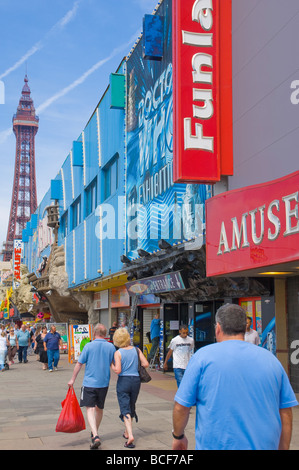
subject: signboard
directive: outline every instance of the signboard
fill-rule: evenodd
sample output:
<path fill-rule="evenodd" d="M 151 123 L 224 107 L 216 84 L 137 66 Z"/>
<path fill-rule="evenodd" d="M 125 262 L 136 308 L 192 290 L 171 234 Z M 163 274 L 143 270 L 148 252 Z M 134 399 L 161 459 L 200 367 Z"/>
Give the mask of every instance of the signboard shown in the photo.
<path fill-rule="evenodd" d="M 22 240 L 14 240 L 13 255 L 13 267 L 14 279 L 13 284 L 14 288 L 19 287 L 21 279 L 21 269 L 22 249 Z"/>
<path fill-rule="evenodd" d="M 174 182 L 207 182 L 214 183 L 220 180 L 221 174 L 232 174 L 232 116 L 231 73 L 231 0 L 173 0 L 173 61 L 174 93 Z"/>
<path fill-rule="evenodd" d="M 77 361 L 85 345 L 92 340 L 92 326 L 87 324 L 88 325 L 69 325 L 69 339 L 70 343 L 69 348 L 69 362 Z"/>
<path fill-rule="evenodd" d="M 150 294 L 182 290 L 186 288 L 181 272 L 173 272 L 166 274 L 158 276 L 151 277 L 128 283 L 126 285 L 128 291 L 131 295 Z"/>
<path fill-rule="evenodd" d="M 165 0 L 158 7 L 156 15 L 163 18 L 163 57 L 159 60 L 148 60 L 144 58 L 142 40 L 137 44 L 127 61 L 127 100 L 128 104 L 127 121 L 127 170 L 126 193 L 126 254 L 133 259 L 138 257 L 137 249 L 140 248 L 151 253 L 159 249 L 158 242 L 162 238 L 171 244 L 202 236 L 205 222 L 204 205 L 206 199 L 210 196 L 211 188 L 205 185 L 193 184 L 173 184 L 173 76 L 172 53 L 172 0 Z"/>
<path fill-rule="evenodd" d="M 120 286 L 122 287 L 112 288 L 111 291 L 111 308 L 128 307 L 130 306 L 130 298 L 127 290 L 125 286 Z"/>
<path fill-rule="evenodd" d="M 266 183 L 223 193 L 210 199 L 206 204 L 207 222 L 206 248 L 207 252 L 207 276 L 215 276 L 299 260 L 299 210 L 298 206 L 299 200 L 299 171 L 285 177 Z"/>

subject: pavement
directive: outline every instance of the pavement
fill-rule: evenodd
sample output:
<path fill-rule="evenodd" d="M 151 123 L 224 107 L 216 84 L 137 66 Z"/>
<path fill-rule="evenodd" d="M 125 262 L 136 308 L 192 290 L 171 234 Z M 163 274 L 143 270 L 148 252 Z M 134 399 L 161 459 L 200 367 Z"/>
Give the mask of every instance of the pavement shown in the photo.
<path fill-rule="evenodd" d="M 35 355 L 28 357 L 29 362 L 20 364 L 16 363 L 7 371 L 0 373 L 0 450 L 89 450 L 90 440 L 90 431 L 86 417 L 85 408 L 82 408 L 86 423 L 86 430 L 73 434 L 57 433 L 55 429 L 61 410 L 61 403 L 65 398 L 68 389 L 67 384 L 72 375 L 74 364 L 69 364 L 67 355 L 62 354 L 60 360 L 57 371 L 43 370 Z M 152 381 L 147 384 L 142 384 L 137 404 L 138 423 L 133 422 L 133 431 L 137 450 L 171 450 L 172 436 L 172 417 L 173 399 L 177 390 L 175 378 L 170 374 L 164 374 L 158 371 L 151 371 Z M 116 386 L 117 376 L 111 372 L 111 380 L 105 404 L 104 414 L 99 433 L 102 443 L 100 450 L 123 450 L 127 452 L 133 452 L 124 448 L 125 441 L 122 435 L 125 427 L 119 418 L 119 410 L 116 392 Z M 195 412 L 190 419 L 187 432 L 191 449 L 195 448 L 194 431 Z M 78 400 L 84 374 L 82 369 L 77 378 L 74 387 Z"/>
<path fill-rule="evenodd" d="M 72 374 L 74 364 L 69 364 L 67 355 L 61 355 L 58 370 L 51 373 L 42 369 L 35 355 L 28 357 L 29 361 L 26 365 L 16 363 L 7 371 L 0 373 L 0 450 L 89 450 L 90 440 L 90 431 L 86 417 L 85 408 L 82 408 L 86 423 L 86 430 L 73 434 L 56 433 L 55 429 L 61 410 L 61 403 L 64 399 L 68 388 L 67 384 Z M 177 389 L 175 379 L 171 373 L 164 374 L 158 371 L 151 371 L 152 381 L 147 384 L 142 384 L 137 404 L 138 423 L 133 423 L 133 431 L 137 450 L 160 451 L 171 451 L 172 438 L 171 434 L 173 401 Z M 123 436 L 124 426 L 119 417 L 119 411 L 116 393 L 116 375 L 112 372 L 110 385 L 106 400 L 104 414 L 99 433 L 102 443 L 100 450 L 132 452 L 132 450 L 125 449 Z M 291 450 L 299 450 L 299 407 L 295 407 L 293 412 L 294 420 Z M 195 410 L 192 408 L 186 432 L 189 442 L 190 451 L 194 450 L 195 446 L 194 430 L 195 416 Z M 83 369 L 78 375 L 74 388 L 78 398 L 84 374 Z"/>

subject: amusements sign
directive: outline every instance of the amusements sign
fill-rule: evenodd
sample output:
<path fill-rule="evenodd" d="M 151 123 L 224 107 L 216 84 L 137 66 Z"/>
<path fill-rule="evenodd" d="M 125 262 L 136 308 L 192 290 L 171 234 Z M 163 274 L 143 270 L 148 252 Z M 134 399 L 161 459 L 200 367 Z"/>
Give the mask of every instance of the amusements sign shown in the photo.
<path fill-rule="evenodd" d="M 299 251 L 299 219 L 298 215 L 299 209 L 299 171 L 274 181 L 226 192 L 210 199 L 207 203 L 207 276 L 221 275 L 285 263 L 296 262 L 298 265 Z"/>

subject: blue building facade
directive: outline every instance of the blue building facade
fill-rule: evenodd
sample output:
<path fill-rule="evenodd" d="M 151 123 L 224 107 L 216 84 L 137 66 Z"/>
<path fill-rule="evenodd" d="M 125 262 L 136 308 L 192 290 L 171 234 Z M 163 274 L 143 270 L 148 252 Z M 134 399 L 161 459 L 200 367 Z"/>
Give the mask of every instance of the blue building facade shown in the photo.
<path fill-rule="evenodd" d="M 239 298 L 248 294 L 249 284 L 207 281 L 205 275 L 205 201 L 212 196 L 212 186 L 201 184 L 178 184 L 173 182 L 173 127 L 172 0 L 163 0 L 152 15 L 146 15 L 143 24 L 143 34 L 115 73 L 111 73 L 109 85 L 79 137 L 70 145 L 71 149 L 56 177 L 49 183 L 50 187 L 23 233 L 24 259 L 37 292 L 45 298 L 52 314 L 61 321 L 81 320 L 86 323 L 103 322 L 108 328 L 115 320 L 120 325 L 131 325 L 130 318 L 134 312 L 133 342 L 145 351 L 151 347 L 147 336 L 151 321 L 157 312 L 161 316 L 160 364 L 172 338 L 178 334 L 179 324 L 187 324 L 197 348 L 214 341 L 213 321 L 216 309 L 235 292 Z M 41 273 L 39 268 L 47 256 L 47 267 Z M 57 212 L 57 223 L 51 221 L 51 211 Z"/>
<path fill-rule="evenodd" d="M 57 175 L 50 183 L 50 187 L 42 200 L 23 233 L 24 251 L 24 261 L 31 273 L 35 273 L 37 278 L 47 273 L 52 263 L 51 251 L 54 246 L 63 248 L 67 288 L 72 296 L 84 292 L 90 300 L 94 296 L 93 305 L 103 304 L 107 322 L 112 323 L 110 304 L 112 288 L 121 288 L 127 280 L 121 259 L 123 255 L 132 260 L 140 258 L 139 249 L 152 254 L 159 249 L 158 243 L 161 238 L 174 246 L 203 234 L 205 218 L 204 213 L 204 203 L 210 192 L 210 187 L 203 185 L 173 184 L 172 173 L 173 145 L 172 124 L 173 113 L 172 98 L 172 1 L 164 0 L 152 15 L 146 15 L 143 22 L 144 34 L 115 73 L 111 74 L 109 86 L 79 137 L 71 144 L 71 148 Z M 123 290 L 113 293 L 116 298 L 115 304 L 121 307 L 124 321 L 128 322 L 130 303 L 127 296 L 121 301 Z M 57 208 L 58 218 L 56 228 L 48 224 L 48 212 L 53 205 Z M 146 305 L 154 305 L 156 309 L 159 299 L 148 296 L 141 301 Z M 41 273 L 40 267 L 47 256 L 48 268 Z M 100 293 L 108 289 L 108 301 Z M 42 283 L 37 280 L 35 284 L 39 288 Z M 51 288 L 51 282 L 46 287 Z"/>
<path fill-rule="evenodd" d="M 49 188 L 23 233 L 24 261 L 28 267 L 34 286 L 58 321 L 82 321 L 86 323 L 103 322 L 108 328 L 114 320 L 121 324 L 129 324 L 134 286 L 130 292 L 128 283 L 141 278 L 154 277 L 168 270 L 177 273 L 175 278 L 181 290 L 186 288 L 180 268 L 170 260 L 164 261 L 165 246 L 170 247 L 173 259 L 179 258 L 176 251 L 185 252 L 185 245 L 198 249 L 204 244 L 205 222 L 205 200 L 211 196 L 211 187 L 207 185 L 174 184 L 172 172 L 173 158 L 173 88 L 172 65 L 172 0 L 161 1 L 152 15 L 146 15 L 143 20 L 143 34 L 115 73 L 111 74 L 108 87 L 79 137 L 70 144 L 70 151 L 55 178 L 49 182 Z M 146 349 L 149 340 L 146 335 L 155 312 L 163 314 L 165 289 L 139 293 L 134 328 L 134 343 Z M 166 340 L 165 348 L 177 331 L 177 322 L 192 323 L 188 315 L 188 306 L 176 302 L 176 307 L 171 307 L 164 323 Z M 51 211 L 57 212 L 57 221 L 51 224 Z M 152 264 L 153 258 L 158 260 L 154 268 Z"/>

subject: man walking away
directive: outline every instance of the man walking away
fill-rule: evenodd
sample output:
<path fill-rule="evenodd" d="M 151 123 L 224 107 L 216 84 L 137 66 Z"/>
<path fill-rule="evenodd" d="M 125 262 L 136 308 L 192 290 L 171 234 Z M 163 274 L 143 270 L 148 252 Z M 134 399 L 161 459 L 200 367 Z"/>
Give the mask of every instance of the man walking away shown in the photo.
<path fill-rule="evenodd" d="M 44 350 L 47 351 L 48 359 L 48 366 L 49 372 L 53 372 L 53 360 L 54 362 L 54 370 L 57 370 L 59 359 L 60 357 L 59 346 L 62 347 L 62 340 L 60 335 L 56 330 L 56 326 L 52 325 L 49 333 L 47 333 L 47 334 L 43 340 L 44 344 Z"/>
<path fill-rule="evenodd" d="M 183 433 L 187 424 L 191 407 L 196 405 L 196 421 L 195 434 L 197 450 L 287 450 L 290 444 L 292 429 L 292 407 L 298 405 L 296 398 L 282 365 L 270 351 L 244 341 L 246 326 L 246 314 L 241 306 L 226 304 L 217 311 L 215 331 L 217 343 L 199 349 L 190 360 L 179 389 L 176 394 L 173 415 L 173 440 L 172 449 L 177 450 L 186 450 L 189 442 Z"/>
<path fill-rule="evenodd" d="M 96 449 L 102 444 L 98 435 L 98 431 L 103 415 L 103 411 L 110 380 L 110 366 L 113 360 L 116 349 L 114 345 L 105 340 L 107 330 L 105 326 L 98 323 L 94 329 L 94 341 L 86 344 L 75 366 L 71 380 L 68 382 L 68 386 L 72 387 L 84 363 L 85 365 L 85 371 L 81 393 L 80 406 L 86 408 L 88 422 L 91 429 L 91 449 Z"/>

